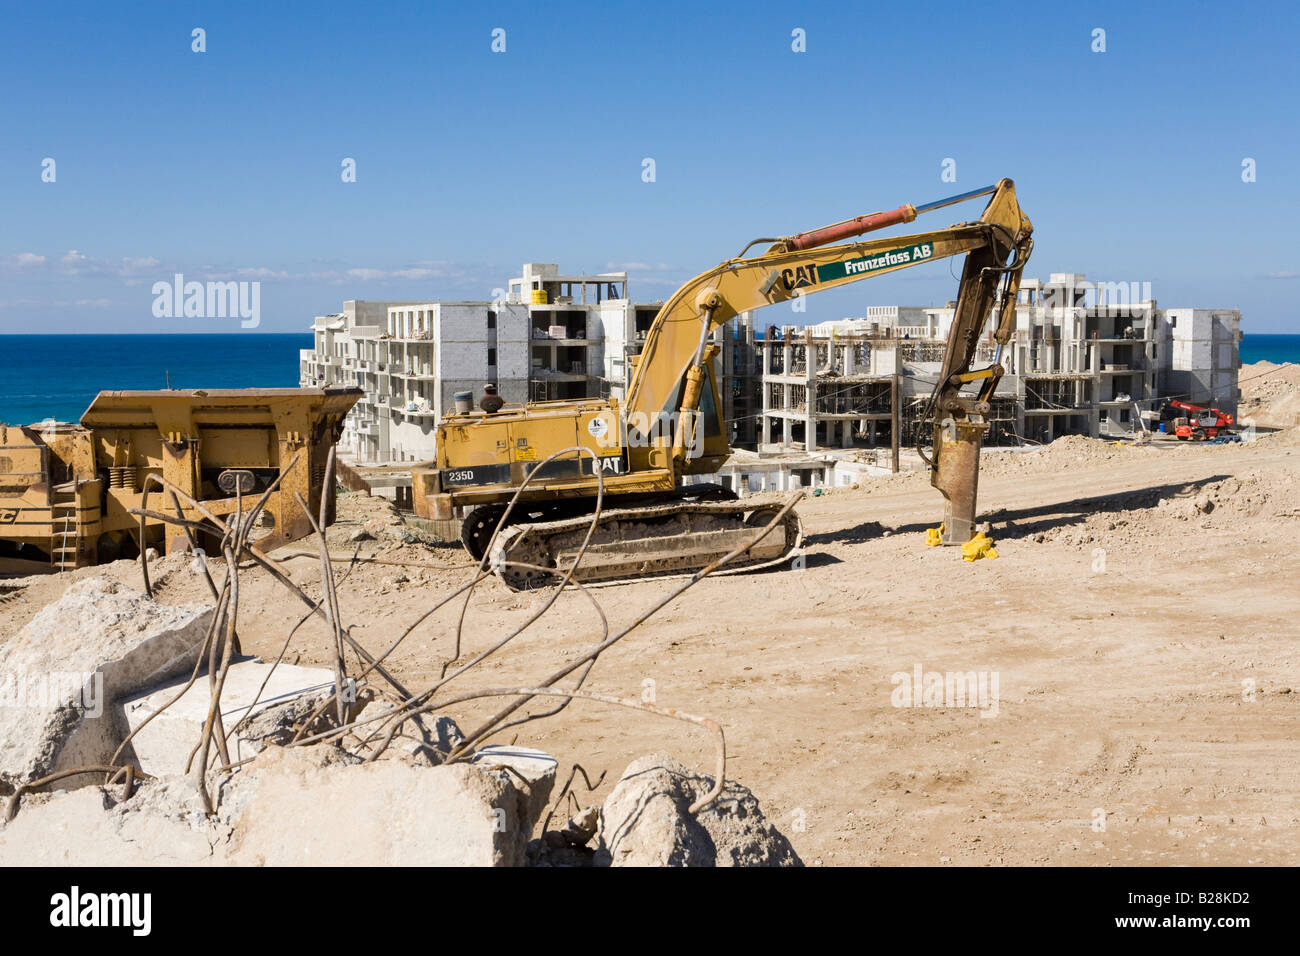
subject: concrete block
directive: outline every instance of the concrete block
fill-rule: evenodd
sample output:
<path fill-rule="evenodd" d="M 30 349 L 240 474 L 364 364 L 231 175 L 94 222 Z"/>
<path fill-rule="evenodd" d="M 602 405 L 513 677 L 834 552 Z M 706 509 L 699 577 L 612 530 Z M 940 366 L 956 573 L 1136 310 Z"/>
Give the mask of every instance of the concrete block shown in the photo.
<path fill-rule="evenodd" d="M 270 748 L 229 783 L 231 839 L 226 860 L 237 865 L 453 866 L 522 866 L 527 835 L 518 816 L 518 791 L 500 776 L 463 763 L 417 769 L 397 760 L 321 767 L 311 748 Z"/>
<path fill-rule="evenodd" d="M 228 733 L 251 711 L 254 719 L 230 739 L 231 758 L 237 761 L 255 755 L 277 736 L 277 731 L 292 725 L 292 716 L 304 719 L 333 689 L 333 673 L 328 669 L 293 666 L 249 659 L 231 663 L 222 691 L 222 721 Z M 205 673 L 172 705 L 163 709 L 183 687 L 186 678 L 150 688 L 120 703 L 129 732 L 141 728 L 131 743 L 139 767 L 152 774 L 181 773 L 200 736 L 210 705 L 209 681 Z M 258 700 L 258 692 L 265 680 L 266 686 Z"/>
<path fill-rule="evenodd" d="M 271 747 L 213 789 L 218 802 L 215 817 L 204 815 L 191 780 L 172 775 L 142 784 L 130 801 L 119 801 L 120 788 L 92 788 L 26 797 L 14 822 L 0 825 L 0 864 L 13 865 L 519 866 L 524 864 L 528 824 L 518 817 L 522 791 L 500 771 L 488 771 L 467 763 L 421 768 L 402 761 L 363 761 L 328 746 Z"/>
<path fill-rule="evenodd" d="M 190 782 L 177 779 L 144 784 L 129 801 L 119 802 L 120 788 L 84 787 L 78 790 L 26 796 L 17 817 L 8 824 L 0 825 L 0 862 L 7 866 L 181 866 L 208 865 L 219 860 L 213 850 L 224 841 L 227 828 L 205 816 Z"/>
<path fill-rule="evenodd" d="M 330 747 L 269 748 L 216 787 L 217 816 L 204 815 L 191 780 L 172 775 L 141 784 L 132 799 L 120 802 L 120 788 L 93 787 L 26 797 L 14 821 L 0 827 L 0 864 L 82 866 L 215 865 L 264 866 L 522 866 L 530 825 L 518 817 L 523 791 L 500 770 L 485 770 L 468 763 L 429 767 L 398 761 L 366 762 Z"/>
<path fill-rule="evenodd" d="M 519 746 L 491 745 L 478 749 L 471 763 L 485 771 L 499 774 L 517 790 L 520 796 L 517 818 L 522 821 L 529 836 L 546 810 L 555 781 L 557 762 L 555 758 L 541 750 Z"/>
<path fill-rule="evenodd" d="M 712 788 L 713 779 L 688 769 L 669 756 L 650 755 L 632 762 L 602 807 L 596 865 L 629 866 L 802 866 L 787 838 L 766 821 L 752 792 L 729 779 L 717 800 L 693 816 L 687 808 Z"/>
<path fill-rule="evenodd" d="M 10 793 L 19 785 L 70 767 L 107 762 L 127 731 L 115 702 L 192 669 L 215 609 L 206 605 L 164 605 L 148 599 L 144 594 L 97 575 L 72 584 L 59 600 L 45 607 L 0 650 L 0 738 L 0 794 Z M 99 781 L 100 776 L 87 774 L 58 781 L 58 789 L 69 789 Z"/>

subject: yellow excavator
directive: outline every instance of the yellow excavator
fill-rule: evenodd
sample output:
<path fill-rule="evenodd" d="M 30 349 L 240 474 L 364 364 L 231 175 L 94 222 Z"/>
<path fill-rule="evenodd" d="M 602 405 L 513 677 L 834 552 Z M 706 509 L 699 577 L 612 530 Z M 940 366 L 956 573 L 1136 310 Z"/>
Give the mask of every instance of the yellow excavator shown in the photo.
<path fill-rule="evenodd" d="M 602 582 L 695 572 L 742 544 L 781 510 L 769 500 L 739 499 L 728 489 L 709 484 L 682 485 L 683 475 L 715 473 L 730 454 L 713 367 L 718 350 L 710 334 L 740 313 L 965 253 L 955 313 L 940 373 L 923 419 L 933 425 L 932 451 L 919 450 L 931 468 L 931 482 L 947 500 L 940 539 L 944 545 L 964 544 L 974 535 L 979 456 L 994 390 L 1002 374 L 1001 353 L 1014 331 L 1015 307 L 1022 272 L 1032 249 L 1032 225 L 1019 206 L 1011 179 L 996 184 L 922 205 L 906 205 L 787 237 L 754 240 L 737 256 L 686 282 L 658 311 L 634 365 L 626 399 L 585 399 L 509 405 L 490 394 L 477 412 L 465 404 L 439 422 L 435 461 L 413 469 L 413 500 L 418 516 L 442 520 L 464 513 L 461 536 L 468 553 L 481 561 L 493 541 L 492 565 L 512 589 L 551 585 L 573 564 L 590 529 L 599 482 L 604 486 L 601 516 L 576 572 L 577 580 Z M 930 232 L 854 241 L 861 234 L 914 220 L 918 215 L 984 196 L 990 197 L 979 219 Z M 782 562 L 801 544 L 800 521 L 791 510 L 773 531 L 725 571 L 733 573 Z M 988 368 L 970 369 L 983 331 L 995 311 L 995 358 Z"/>

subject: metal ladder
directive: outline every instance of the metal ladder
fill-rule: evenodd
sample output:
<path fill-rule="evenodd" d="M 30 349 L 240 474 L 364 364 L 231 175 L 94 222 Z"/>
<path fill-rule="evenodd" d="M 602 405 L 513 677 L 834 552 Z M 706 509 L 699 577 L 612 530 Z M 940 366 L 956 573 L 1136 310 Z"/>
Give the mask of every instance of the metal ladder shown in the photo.
<path fill-rule="evenodd" d="M 77 504 L 76 481 L 55 486 L 51 494 L 50 503 L 52 531 L 50 553 L 50 565 L 59 572 L 81 567 L 81 523 Z"/>

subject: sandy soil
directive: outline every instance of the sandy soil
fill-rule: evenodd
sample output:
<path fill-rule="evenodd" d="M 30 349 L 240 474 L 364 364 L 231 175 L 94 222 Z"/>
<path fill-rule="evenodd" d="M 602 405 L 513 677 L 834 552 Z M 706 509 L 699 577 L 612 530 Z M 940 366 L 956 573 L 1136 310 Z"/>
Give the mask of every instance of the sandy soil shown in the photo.
<path fill-rule="evenodd" d="M 966 564 L 955 549 L 925 548 L 922 529 L 938 523 L 941 500 L 920 474 L 888 476 L 801 502 L 807 545 L 804 568 L 703 580 L 601 656 L 585 687 L 715 718 L 727 729 L 728 775 L 747 785 L 808 864 L 1294 864 L 1300 861 L 1300 617 L 1300 560 L 1291 537 L 1300 527 L 1300 431 L 1268 424 L 1291 425 L 1300 381 L 1292 365 L 1248 381 L 1263 365 L 1241 373 L 1258 440 L 1236 445 L 1118 445 L 1070 437 L 1039 451 L 986 453 L 979 490 L 1000 557 Z M 344 617 L 361 643 L 376 652 L 469 575 L 461 550 L 416 542 L 381 500 L 345 494 L 331 538 L 339 554 L 363 528 L 362 553 L 444 567 L 364 565 L 339 570 Z M 714 764 L 710 740 L 691 725 L 589 702 L 577 702 L 561 714 L 514 729 L 519 740 L 607 778 L 583 803 L 604 797 L 627 763 L 646 752 L 666 751 L 706 771 Z M 586 596 L 568 591 L 508 647 L 453 684 L 451 689 L 536 682 L 601 638 L 600 622 Z M 493 579 L 477 588 L 465 617 L 461 662 L 525 623 L 554 593 L 513 594 Z M 244 651 L 274 658 L 303 608 L 263 574 L 242 576 Z M 410 689 L 428 687 L 450 655 L 459 601 L 421 625 L 389 658 L 394 672 Z M 917 666 L 924 672 L 983 672 L 997 679 L 997 699 L 978 706 L 895 706 Z M 654 581 L 594 590 L 613 630 L 627 626 L 680 582 Z M 11 633 L 85 570 L 37 582 L 0 600 L 0 636 Z M 178 555 L 155 564 L 162 601 L 201 600 L 205 587 Z M 298 631 L 288 660 L 324 666 L 329 659 L 326 630 L 314 621 Z M 289 558 L 296 579 L 317 596 L 317 564 L 309 558 Z M 488 708 L 467 705 L 451 712 L 467 730 Z M 121 562 L 100 571 L 138 582 L 138 569 Z"/>

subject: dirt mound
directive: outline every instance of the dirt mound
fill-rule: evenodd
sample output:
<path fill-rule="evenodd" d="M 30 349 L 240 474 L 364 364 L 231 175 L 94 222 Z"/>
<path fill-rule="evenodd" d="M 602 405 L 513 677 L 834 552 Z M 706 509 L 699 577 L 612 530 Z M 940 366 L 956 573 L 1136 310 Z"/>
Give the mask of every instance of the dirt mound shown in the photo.
<path fill-rule="evenodd" d="M 1076 435 L 1061 436 L 1042 448 L 1019 451 L 994 452 L 984 456 L 981 462 L 981 473 L 990 475 L 1008 476 L 1098 465 L 1110 461 L 1148 454 L 1148 449 L 1130 444 L 1119 444 L 1112 441 Z"/>
<path fill-rule="evenodd" d="M 1138 550 L 1173 533 L 1195 529 L 1230 534 L 1240 533 L 1246 523 L 1261 519 L 1273 526 L 1300 518 L 1300 480 L 1293 474 L 1266 473 L 1255 469 L 1209 483 L 1190 483 L 1173 494 L 1162 495 L 1150 491 L 1114 496 L 1096 501 L 1088 512 L 1053 517 L 1048 520 L 999 526 L 996 514 L 992 516 L 994 536 L 1019 536 L 1036 543 L 1052 542 L 1084 550 L 1096 545 L 1130 547 Z"/>
<path fill-rule="evenodd" d="M 336 520 L 327 531 L 327 539 L 332 547 L 344 545 L 359 538 L 367 537 L 383 541 L 399 541 L 410 543 L 416 540 L 414 533 L 406 527 L 401 513 L 391 501 L 380 496 L 354 492 L 338 494 L 336 501 Z"/>
<path fill-rule="evenodd" d="M 1293 363 L 1278 364 L 1263 361 L 1241 366 L 1239 380 L 1242 396 L 1239 405 L 1239 420 L 1252 419 L 1260 425 L 1289 427 L 1300 423 L 1300 365 Z"/>

